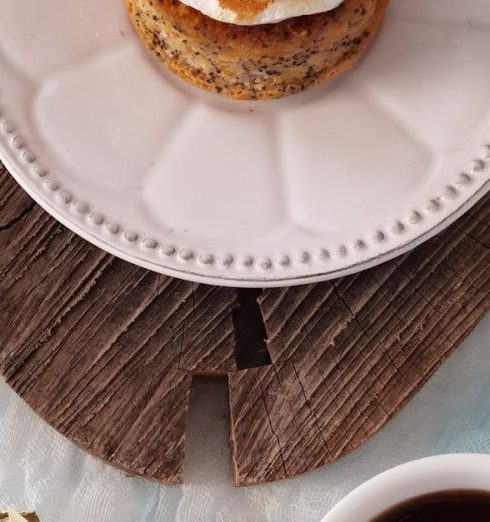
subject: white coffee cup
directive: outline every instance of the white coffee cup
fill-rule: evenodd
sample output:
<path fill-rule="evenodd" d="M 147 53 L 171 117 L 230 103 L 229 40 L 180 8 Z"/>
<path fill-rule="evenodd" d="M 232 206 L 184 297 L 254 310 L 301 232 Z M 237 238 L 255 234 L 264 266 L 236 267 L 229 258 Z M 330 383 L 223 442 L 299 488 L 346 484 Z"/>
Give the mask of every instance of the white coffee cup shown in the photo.
<path fill-rule="evenodd" d="M 386 471 L 364 483 L 341 500 L 326 516 L 321 522 L 368 522 L 394 506 L 409 499 L 430 493 L 447 490 L 477 490 L 490 492 L 490 455 L 478 454 L 449 454 L 420 459 L 404 464 Z"/>

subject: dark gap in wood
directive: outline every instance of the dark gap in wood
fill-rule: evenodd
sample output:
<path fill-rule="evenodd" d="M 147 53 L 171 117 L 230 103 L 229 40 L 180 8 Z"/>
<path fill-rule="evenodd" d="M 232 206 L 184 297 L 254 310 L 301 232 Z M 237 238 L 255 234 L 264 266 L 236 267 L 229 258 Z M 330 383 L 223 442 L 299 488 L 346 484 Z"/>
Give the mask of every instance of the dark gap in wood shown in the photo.
<path fill-rule="evenodd" d="M 235 358 L 237 367 L 239 370 L 270 365 L 271 360 L 266 341 L 267 337 L 266 330 L 261 310 L 257 300 L 264 290 L 243 288 L 244 289 L 237 289 L 237 298 L 239 306 L 233 310 L 233 321 L 235 333 Z"/>
<path fill-rule="evenodd" d="M 210 476 L 215 484 L 229 485 L 230 480 L 230 468 L 231 464 L 230 447 L 230 423 L 228 377 L 224 375 L 220 377 L 214 376 L 199 376 L 193 375 L 191 385 L 187 415 L 184 470 L 184 483 L 198 484 L 208 488 Z"/>

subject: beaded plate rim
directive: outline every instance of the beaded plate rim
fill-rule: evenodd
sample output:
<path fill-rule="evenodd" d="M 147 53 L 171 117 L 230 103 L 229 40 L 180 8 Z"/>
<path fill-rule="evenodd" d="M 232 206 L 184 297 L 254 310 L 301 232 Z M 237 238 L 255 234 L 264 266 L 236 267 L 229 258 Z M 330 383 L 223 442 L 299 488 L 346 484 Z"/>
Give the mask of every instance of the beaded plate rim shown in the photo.
<path fill-rule="evenodd" d="M 260 287 L 283 286 L 316 282 L 346 275 L 366 269 L 393 258 L 414 248 L 451 224 L 490 190 L 490 135 L 475 139 L 474 152 L 466 150 L 468 158 L 455 168 L 455 172 L 443 174 L 439 186 L 428 191 L 403 215 L 386 218 L 378 229 L 371 225 L 365 230 L 357 230 L 352 238 L 341 237 L 329 244 L 320 237 L 314 245 L 302 250 L 300 240 L 275 246 L 271 252 L 264 252 L 265 248 L 251 248 L 239 254 L 226 248 L 218 252 L 216 246 L 208 250 L 192 244 L 188 245 L 180 244 L 170 234 L 150 235 L 143 230 L 126 228 L 91 203 L 89 193 L 85 201 L 62 185 L 63 175 L 58 176 L 45 159 L 50 157 L 50 149 L 39 145 L 27 126 L 24 130 L 18 122 L 24 120 L 15 113 L 15 91 L 11 93 L 12 103 L 0 84 L 0 159 L 23 189 L 54 218 L 85 239 L 106 251 L 128 261 L 154 271 L 192 281 L 227 286 Z"/>
<path fill-rule="evenodd" d="M 456 176 L 454 183 L 447 186 L 429 200 L 423 210 L 414 210 L 408 220 L 399 220 L 391 228 L 391 234 L 396 237 L 402 237 L 409 227 L 419 226 L 424 220 L 424 215 L 439 213 L 440 219 L 431 227 L 422 231 L 416 238 L 397 245 L 380 254 L 332 270 L 280 277 L 271 276 L 277 268 L 284 269 L 293 264 L 292 258 L 299 264 L 308 264 L 314 253 L 307 251 L 301 252 L 296 258 L 292 255 L 283 255 L 275 260 L 266 258 L 256 260 L 251 256 L 247 259 L 241 259 L 230 254 L 221 257 L 208 252 L 199 253 L 172 245 L 163 245 L 139 232 L 124 229 L 118 224 L 112 222 L 65 190 L 53 174 L 47 171 L 17 129 L 12 119 L 6 117 L 5 111 L 0 105 L 0 157 L 9 172 L 24 190 L 51 215 L 74 232 L 90 242 L 116 256 L 156 272 L 197 282 L 227 286 L 284 286 L 317 282 L 347 275 L 378 265 L 411 250 L 443 230 L 467 211 L 490 190 L 490 142 L 482 146 L 482 151 L 472 162 L 467 171 Z M 254 271 L 254 278 L 243 274 L 206 275 L 203 271 L 215 263 L 220 264 L 224 270 L 230 271 L 234 265 L 243 265 Z M 349 246 L 339 245 L 334 249 L 324 249 L 317 254 L 327 262 L 333 254 L 348 259 Z M 103 226 L 109 237 L 117 238 L 133 251 L 130 255 L 113 241 L 107 241 L 97 233 Z M 444 201 L 461 200 L 461 204 L 449 214 L 443 213 Z M 362 238 L 354 242 L 352 248 L 369 252 L 369 242 Z M 390 243 L 385 232 L 375 231 L 372 237 L 375 242 Z M 164 258 L 177 258 L 186 268 L 164 264 Z M 477 176 L 485 176 L 484 184 L 475 190 L 474 181 Z M 155 260 L 151 261 L 138 254 L 138 249 L 154 255 Z M 53 193 L 57 199 L 57 206 L 46 196 Z M 198 262 L 202 271 L 195 271 L 190 266 Z"/>

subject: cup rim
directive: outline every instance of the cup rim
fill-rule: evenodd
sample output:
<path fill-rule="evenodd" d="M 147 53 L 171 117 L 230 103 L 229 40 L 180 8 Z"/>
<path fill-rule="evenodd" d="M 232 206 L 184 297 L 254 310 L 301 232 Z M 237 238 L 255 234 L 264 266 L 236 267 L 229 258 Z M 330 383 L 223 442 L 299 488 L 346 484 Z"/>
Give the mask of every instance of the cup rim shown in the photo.
<path fill-rule="evenodd" d="M 451 489 L 476 489 L 484 491 L 490 491 L 490 454 L 472 453 L 453 453 L 422 458 L 407 462 L 387 470 L 366 481 L 348 494 L 328 512 L 321 522 L 343 522 L 349 520 L 354 510 L 361 510 L 374 496 L 380 497 L 386 489 L 400 488 L 400 495 L 389 502 L 380 502 L 378 515 L 395 505 L 416 496 Z M 405 483 L 416 480 L 421 476 L 427 479 L 436 474 L 444 476 L 440 481 L 429 481 L 430 485 L 426 488 L 419 484 L 420 493 L 408 494 L 408 490 L 401 490 Z M 488 484 L 480 486 L 474 486 L 484 474 Z M 466 486 L 464 480 L 473 475 L 478 478 L 473 485 L 470 480 Z M 454 486 L 447 486 L 454 480 Z M 368 517 L 376 516 L 375 514 Z"/>

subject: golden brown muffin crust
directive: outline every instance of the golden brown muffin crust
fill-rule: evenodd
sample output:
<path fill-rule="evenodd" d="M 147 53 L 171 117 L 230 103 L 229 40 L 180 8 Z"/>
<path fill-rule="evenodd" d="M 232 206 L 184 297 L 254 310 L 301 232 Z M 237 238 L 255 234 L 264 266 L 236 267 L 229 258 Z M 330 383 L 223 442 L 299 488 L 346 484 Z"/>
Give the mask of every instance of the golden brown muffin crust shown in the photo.
<path fill-rule="evenodd" d="M 147 46 L 166 67 L 193 85 L 227 96 L 239 99 L 271 99 L 293 94 L 333 77 L 348 69 L 362 54 L 376 34 L 388 4 L 389 0 L 346 0 L 336 9 L 323 13 L 293 18 L 278 23 L 248 26 L 219 22 L 177 0 L 126 0 L 129 14 L 141 38 Z"/>

